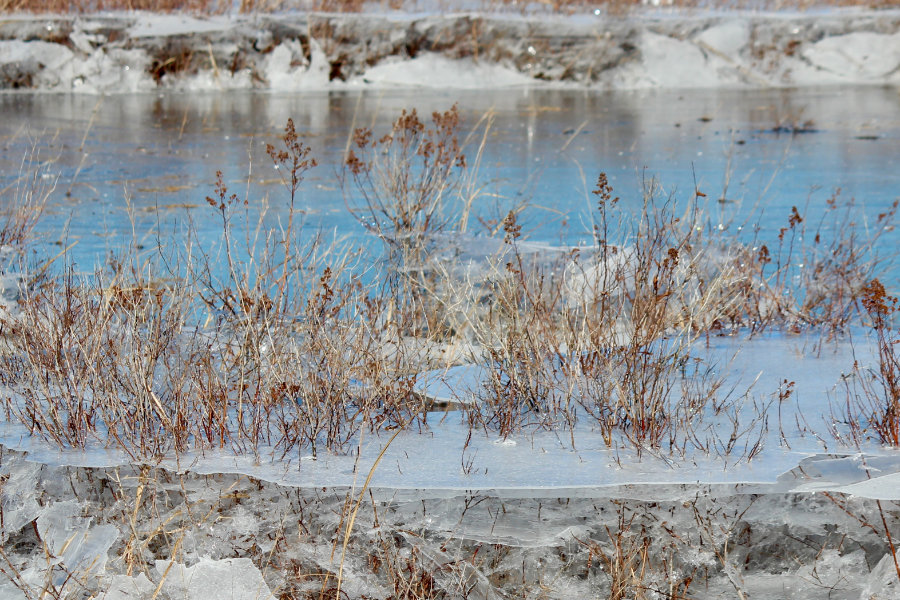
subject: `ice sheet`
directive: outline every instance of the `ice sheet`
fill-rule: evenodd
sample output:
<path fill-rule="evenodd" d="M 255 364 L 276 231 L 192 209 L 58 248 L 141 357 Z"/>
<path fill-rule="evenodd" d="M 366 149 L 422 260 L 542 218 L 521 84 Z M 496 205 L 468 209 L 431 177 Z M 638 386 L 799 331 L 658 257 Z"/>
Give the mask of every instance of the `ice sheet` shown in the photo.
<path fill-rule="evenodd" d="M 209 598 L 268 599 L 290 592 L 316 594 L 343 568 L 343 590 L 351 597 L 388 598 L 396 588 L 384 567 L 386 560 L 410 574 L 423 568 L 450 597 L 505 597 L 523 589 L 539 590 L 547 598 L 605 596 L 610 584 L 602 562 L 616 535 L 627 549 L 631 540 L 647 544 L 646 587 L 664 590 L 667 583 L 688 576 L 696 577 L 691 596 L 700 599 L 734 597 L 735 586 L 752 597 L 816 600 L 824 589 L 836 589 L 838 598 L 894 598 L 898 581 L 887 541 L 879 530 L 861 524 L 861 520 L 881 526 L 878 503 L 856 497 L 831 499 L 819 493 L 754 490 L 752 486 L 688 486 L 675 495 L 676 485 L 623 488 L 609 498 L 580 498 L 576 496 L 495 496 L 468 489 L 439 499 L 395 493 L 363 494 L 345 558 L 339 548 L 349 508 L 347 490 L 292 489 L 242 476 L 186 474 L 182 477 L 161 470 L 130 467 L 103 469 L 45 467 L 33 490 L 46 506 L 37 526 L 52 551 L 48 558 L 26 525 L 4 549 L 31 588 L 31 598 L 45 585 L 48 563 L 60 574 L 71 574 L 68 583 L 55 579 L 58 591 L 81 592 L 110 600 L 148 599 L 154 595 L 161 600 L 205 600 Z M 94 527 L 116 529 L 118 538 L 103 572 L 66 568 L 55 557 L 67 526 L 79 527 L 89 519 Z M 842 481 L 857 468 L 853 460 L 822 455 L 804 462 L 810 471 L 820 468 L 810 463 L 833 461 Z M 882 503 L 886 520 L 896 530 L 898 504 Z M 25 597 L 0 576 L 0 593 L 5 598 Z M 171 533 L 156 536 L 162 523 Z M 145 500 L 135 506 L 136 493 Z"/>
<path fill-rule="evenodd" d="M 129 31 L 129 35 L 136 38 L 144 37 L 171 36 L 190 34 L 196 34 L 223 31 L 235 26 L 235 21 L 225 16 L 217 16 L 198 18 L 185 14 L 164 14 L 142 13 L 137 17 L 136 21 Z"/>
<path fill-rule="evenodd" d="M 374 469 L 370 487 L 385 490 L 414 490 L 437 496 L 462 490 L 491 490 L 499 494 L 559 495 L 563 489 L 570 495 L 603 496 L 628 485 L 761 485 L 784 491 L 840 491 L 870 498 L 897 499 L 900 451 L 870 443 L 861 448 L 842 447 L 829 432 L 839 426 L 841 404 L 832 405 L 830 399 L 843 393 L 844 378 L 850 376 L 855 359 L 864 370 L 874 361 L 859 331 L 853 345 L 848 340 L 826 343 L 814 336 L 776 333 L 757 336 L 749 340 L 738 337 L 711 338 L 701 358 L 725 376 L 725 389 L 733 388 L 739 398 L 732 413 L 747 424 L 758 418 L 760 407 L 768 404 L 767 430 L 749 434 L 745 444 L 761 439 L 761 450 L 749 461 L 740 445 L 730 456 L 687 448 L 686 452 L 646 451 L 640 454 L 626 445 L 608 448 L 583 414 L 574 430 L 545 431 L 528 428 L 504 438 L 476 427 L 471 433 L 459 410 L 429 412 L 427 429 L 404 432 L 391 442 L 377 466 L 375 462 L 393 432 L 376 435 L 366 432 L 342 455 L 320 452 L 315 458 L 306 452 L 283 455 L 273 449 L 259 448 L 259 455 L 234 455 L 229 449 L 187 453 L 165 459 L 161 464 L 178 472 L 239 473 L 288 486 L 301 488 L 359 486 Z M 456 406 L 478 402 L 487 372 L 483 366 L 464 365 L 430 372 L 420 380 L 419 394 Z M 24 436 L 21 426 L 6 424 L 5 446 L 30 452 L 30 458 L 48 464 L 111 465 L 128 463 L 124 454 L 95 445 L 84 452 L 60 451 L 34 437 Z M 708 416 L 708 424 L 694 423 L 701 436 L 729 436 L 729 418 Z M 778 407 L 777 392 L 784 379 L 795 381 L 794 393 Z"/>

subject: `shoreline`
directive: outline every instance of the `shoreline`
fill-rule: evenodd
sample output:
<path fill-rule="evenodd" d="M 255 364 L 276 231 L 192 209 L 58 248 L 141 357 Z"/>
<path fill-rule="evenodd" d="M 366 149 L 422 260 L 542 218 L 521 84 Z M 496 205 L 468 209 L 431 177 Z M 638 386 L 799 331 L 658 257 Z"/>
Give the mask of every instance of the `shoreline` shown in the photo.
<path fill-rule="evenodd" d="M 196 17 L 147 13 L 73 16 L 11 15 L 0 21 L 0 90 L 31 90 L 103 94 L 170 90 L 193 91 L 264 90 L 282 92 L 401 88 L 486 89 L 534 87 L 570 87 L 600 91 L 642 89 L 748 89 L 853 85 L 900 86 L 900 10 L 871 11 L 848 10 L 809 14 L 762 13 L 680 14 L 615 17 L 589 15 L 541 17 L 464 13 L 451 15 L 307 14 Z"/>

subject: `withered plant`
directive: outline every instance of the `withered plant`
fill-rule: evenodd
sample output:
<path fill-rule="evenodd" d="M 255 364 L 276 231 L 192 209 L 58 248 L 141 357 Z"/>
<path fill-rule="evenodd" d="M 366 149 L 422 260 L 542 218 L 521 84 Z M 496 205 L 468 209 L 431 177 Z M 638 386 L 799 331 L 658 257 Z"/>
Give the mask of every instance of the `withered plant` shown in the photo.
<path fill-rule="evenodd" d="M 505 252 L 500 256 L 489 286 L 489 306 L 483 315 L 475 316 L 475 331 L 488 359 L 488 377 L 479 403 L 471 409 L 481 426 L 496 430 L 505 437 L 530 424 L 549 429 L 563 423 L 574 427 L 575 416 L 570 389 L 566 390 L 562 381 L 562 364 L 554 358 L 565 355 L 565 343 L 559 321 L 563 300 L 560 282 L 539 266 L 525 262 L 519 248 L 521 229 L 514 211 L 510 211 L 503 223 Z"/>
<path fill-rule="evenodd" d="M 722 383 L 692 357 L 691 344 L 712 323 L 730 316 L 735 306 L 733 290 L 739 281 L 724 259 L 710 256 L 699 225 L 700 213 L 690 206 L 683 217 L 674 215 L 672 198 L 657 202 L 655 184 L 650 182 L 638 215 L 625 213 L 603 173 L 594 192 L 598 200 L 594 231 L 595 247 L 561 253 L 545 264 L 520 252 L 521 230 L 514 211 L 504 221 L 505 247 L 491 276 L 489 308 L 470 318 L 488 361 L 488 380 L 473 421 L 507 436 L 526 425 L 573 430 L 577 420 L 586 418 L 610 447 L 622 444 L 639 449 L 683 449 L 698 442 L 694 429 L 706 413 L 721 412 L 730 402 L 718 392 Z"/>
<path fill-rule="evenodd" d="M 835 436 L 858 446 L 870 438 L 894 447 L 900 447 L 900 360 L 897 353 L 897 346 L 900 341 L 895 322 L 899 309 L 897 297 L 889 294 L 880 280 L 876 278 L 868 282 L 862 289 L 860 303 L 868 322 L 876 347 L 875 364 L 870 366 L 854 361 L 852 374 L 843 378 L 842 385 L 846 398 L 841 417 L 846 431 L 835 430 Z"/>
<path fill-rule="evenodd" d="M 476 267 L 457 264 L 455 238 L 477 206 L 459 132 L 460 116 L 455 106 L 424 123 L 415 111 L 403 112 L 381 139 L 368 129 L 356 130 L 342 166 L 347 205 L 366 230 L 383 242 L 384 254 L 367 261 L 364 252 L 309 233 L 300 216 L 302 179 L 317 164 L 291 120 L 267 153 L 283 178 L 285 216 L 277 228 L 263 227 L 266 204 L 232 193 L 219 172 L 203 218 L 218 221 L 221 241 L 210 245 L 188 227 L 184 245 L 141 253 L 135 246 L 109 258 L 101 270 L 86 275 L 68 267 L 30 283 L 13 311 L 3 317 L 4 380 L 17 391 L 6 400 L 7 413 L 60 446 L 113 445 L 143 459 L 194 448 L 259 453 L 263 447 L 277 457 L 349 451 L 360 431 L 424 427 L 431 401 L 416 385 L 423 370 L 454 362 L 480 362 L 486 377 L 476 399 L 463 407 L 466 423 L 507 436 L 536 428 L 563 433 L 574 447 L 576 426 L 587 425 L 610 447 L 686 454 L 689 449 L 750 459 L 760 451 L 767 402 L 722 387 L 723 377 L 697 355 L 695 344 L 706 336 L 772 327 L 825 327 L 840 333 L 860 305 L 867 312 L 880 346 L 880 367 L 865 382 L 862 397 L 877 398 L 859 417 L 884 443 L 897 444 L 897 369 L 891 325 L 892 299 L 870 276 L 878 266 L 874 243 L 891 225 L 897 205 L 879 215 L 871 238 L 863 239 L 854 227 L 835 227 L 853 207 L 831 198 L 824 218 L 813 228 L 795 207 L 772 248 L 748 246 L 707 225 L 697 193 L 684 204 L 649 180 L 635 210 L 627 210 L 603 173 L 597 178 L 592 246 L 554 249 L 529 243 L 522 234 L 519 209 L 510 210 L 501 225 L 503 238 L 465 235 L 462 241 L 491 248 Z M 14 212 L 1 234 L 13 244 L 27 238 L 42 205 L 44 176 L 18 194 L 31 209 Z M 750 423 L 740 409 L 749 404 L 755 417 Z"/>
<path fill-rule="evenodd" d="M 0 214 L 0 247 L 20 247 L 32 240 L 32 233 L 42 215 L 50 196 L 55 189 L 58 178 L 50 169 L 49 163 L 41 160 L 39 147 L 35 144 L 23 157 L 18 177 L 4 189 L 0 190 L 0 197 L 4 198 Z M 27 169 L 26 164 L 38 164 L 36 168 Z M 0 269 L 5 266 L 0 262 Z"/>
<path fill-rule="evenodd" d="M 696 574 L 696 567 L 692 568 L 676 558 L 677 552 L 689 549 L 693 541 L 682 537 L 664 525 L 661 531 L 652 532 L 648 527 L 651 513 L 639 504 L 612 500 L 615 522 L 604 526 L 605 538 L 583 539 L 575 536 L 575 541 L 587 550 L 587 575 L 591 574 L 595 564 L 603 574 L 609 587 L 605 597 L 620 600 L 633 599 L 666 598 L 670 600 L 682 600 L 690 597 L 689 590 Z M 669 534 L 655 538 L 654 534 Z"/>
<path fill-rule="evenodd" d="M 426 253 L 433 236 L 447 230 L 459 215 L 453 210 L 464 184 L 466 158 L 458 137 L 459 115 L 456 105 L 444 112 L 433 112 L 430 126 L 420 119 L 416 110 L 402 112 L 388 133 L 377 139 L 371 129 L 364 128 L 354 131 L 351 146 L 347 151 L 342 177 L 348 208 L 365 228 L 384 242 L 386 257 L 389 267 L 387 292 L 391 294 L 404 322 L 411 327 L 409 334 L 417 336 L 440 336 L 440 327 L 433 317 L 439 308 L 434 305 L 435 275 L 426 268 Z"/>
<path fill-rule="evenodd" d="M 318 236 L 302 239 L 302 223 L 297 222 L 297 193 L 305 172 L 316 164 L 289 121 L 282 137 L 282 149 L 269 145 L 269 156 L 284 172 L 288 207 L 285 227 L 267 231 L 260 226 L 267 208 L 230 193 L 220 172 L 208 202 L 212 216 L 221 223 L 220 246 L 205 246 L 189 228 L 184 246 L 140 252 L 135 245 L 114 255 L 95 273 L 78 273 L 71 267 L 26 289 L 16 306 L 16 315 L 3 315 L 3 331 L 11 351 L 3 355 L 5 379 L 17 385 L 17 395 L 6 398 L 7 413 L 28 426 L 35 433 L 61 446 L 81 448 L 95 444 L 116 446 L 135 458 L 152 458 L 193 448 L 225 448 L 237 452 L 257 453 L 266 446 L 283 456 L 290 452 L 344 451 L 360 429 L 409 425 L 422 406 L 412 391 L 416 371 L 402 346 L 387 354 L 382 350 L 396 323 L 383 317 L 387 304 L 360 285 L 366 274 L 357 269 L 359 253 L 324 243 Z"/>
<path fill-rule="evenodd" d="M 887 260 L 875 251 L 883 235 L 893 229 L 898 207 L 896 201 L 884 211 L 878 214 L 871 226 L 861 221 L 859 208 L 853 200 L 842 201 L 839 188 L 826 200 L 826 209 L 816 224 L 810 224 L 796 206 L 792 207 L 785 226 L 779 229 L 776 246 L 758 242 L 735 256 L 742 270 L 750 275 L 741 297 L 749 328 L 754 332 L 770 327 L 786 327 L 794 330 L 818 328 L 825 338 L 843 332 L 857 313 L 863 288 L 874 275 L 885 268 Z"/>

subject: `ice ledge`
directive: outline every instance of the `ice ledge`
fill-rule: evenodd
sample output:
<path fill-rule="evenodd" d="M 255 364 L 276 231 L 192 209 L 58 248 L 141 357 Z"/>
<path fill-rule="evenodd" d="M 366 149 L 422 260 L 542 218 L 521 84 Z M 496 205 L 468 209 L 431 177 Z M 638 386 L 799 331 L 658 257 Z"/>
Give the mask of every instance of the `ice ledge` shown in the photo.
<path fill-rule="evenodd" d="M 786 453 L 777 460 L 770 458 L 762 464 L 725 465 L 722 461 L 677 465 L 673 459 L 659 460 L 646 456 L 624 468 L 595 456 L 556 452 L 547 458 L 521 449 L 499 448 L 493 453 L 480 445 L 475 470 L 461 471 L 458 459 L 447 458 L 446 447 L 441 458 L 430 456 L 429 443 L 413 433 L 405 444 L 402 440 L 386 452 L 384 461 L 376 464 L 375 459 L 384 440 L 372 439 L 355 456 L 321 455 L 318 459 L 303 457 L 297 460 L 234 454 L 227 450 L 185 454 L 142 465 L 171 473 L 195 476 L 234 475 L 298 490 L 334 489 L 360 489 L 370 471 L 375 471 L 368 489 L 378 498 L 439 499 L 474 493 L 497 498 L 579 498 L 680 499 L 702 493 L 718 496 L 749 494 L 837 493 L 875 500 L 900 501 L 900 455 L 890 448 L 870 453 Z M 45 468 L 108 469 L 141 467 L 112 451 L 53 451 L 34 439 L 17 444 L 6 439 L 0 446 L 0 456 L 16 456 L 20 465 L 33 465 L 28 472 Z M 3 494 L 12 498 L 18 489 L 10 479 Z M 555 481 L 546 478 L 552 471 L 563 475 Z M 517 452 L 518 459 L 502 456 L 511 450 Z M 0 468 L 0 478 L 8 475 Z"/>
<path fill-rule="evenodd" d="M 865 500 L 800 493 L 759 494 L 749 489 L 699 488 L 676 497 L 666 487 L 623 489 L 621 495 L 598 499 L 567 496 L 497 498 L 471 490 L 442 498 L 357 494 L 348 496 L 345 490 L 297 490 L 238 475 L 181 475 L 145 467 L 102 469 L 37 466 L 17 454 L 0 452 L 0 499 L 5 517 L 0 526 L 7 577 L 0 575 L 0 598 L 33 598 L 52 585 L 60 597 L 93 597 L 105 600 L 206 599 L 271 600 L 295 591 L 317 596 L 342 573 L 345 597 L 387 598 L 395 587 L 378 567 L 383 556 L 403 558 L 410 571 L 418 564 L 436 574 L 434 581 L 452 592 L 463 576 L 467 597 L 496 598 L 511 596 L 522 580 L 501 576 L 510 566 L 535 565 L 553 576 L 550 589 L 543 578 L 531 585 L 558 593 L 549 597 L 588 597 L 607 581 L 604 571 L 596 572 L 586 585 L 575 587 L 592 573 L 585 567 L 611 538 L 638 537 L 655 560 L 678 553 L 688 575 L 700 574 L 709 598 L 731 597 L 733 573 L 739 573 L 748 597 L 784 597 L 782 590 L 810 588 L 810 594 L 789 596 L 809 600 L 821 597 L 821 586 L 810 586 L 811 577 L 856 593 L 844 597 L 896 598 L 895 551 L 878 528 L 882 522 L 896 524 L 896 509 Z M 440 579 L 455 564 L 465 568 Z M 659 574 L 670 579 L 675 571 L 669 568 Z M 493 560 L 475 561 L 486 554 Z"/>
<path fill-rule="evenodd" d="M 574 85 L 602 89 L 760 87 L 811 86 L 835 84 L 900 85 L 900 11 L 853 10 L 802 14 L 766 13 L 652 13 L 634 18 L 611 18 L 589 14 L 566 17 L 533 17 L 467 14 L 444 15 L 314 14 L 195 17 L 184 15 L 123 14 L 70 17 L 10 16 L 0 23 L 0 88 L 105 93 L 148 91 L 161 88 L 187 90 L 260 89 L 278 91 L 347 88 L 431 87 L 438 88 L 492 88 L 528 85 Z"/>

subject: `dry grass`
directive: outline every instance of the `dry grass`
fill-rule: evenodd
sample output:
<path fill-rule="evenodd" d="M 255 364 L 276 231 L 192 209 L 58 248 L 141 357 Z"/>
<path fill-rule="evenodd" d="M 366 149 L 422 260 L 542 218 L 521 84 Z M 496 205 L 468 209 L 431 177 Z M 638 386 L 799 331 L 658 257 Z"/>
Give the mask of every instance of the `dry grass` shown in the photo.
<path fill-rule="evenodd" d="M 428 244 L 434 235 L 443 233 L 467 217 L 457 205 L 464 186 L 463 174 L 466 168 L 466 159 L 458 140 L 459 114 L 455 106 L 443 113 L 434 112 L 430 126 L 421 120 L 415 110 L 401 114 L 389 133 L 377 139 L 369 128 L 356 129 L 346 155 L 342 183 L 347 197 L 356 198 L 348 208 L 365 228 L 383 242 L 388 263 L 391 267 L 384 291 L 393 301 L 398 314 L 395 320 L 405 325 L 401 334 L 419 337 L 438 338 L 445 336 L 447 324 L 441 322 L 434 274 L 426 269 Z"/>
<path fill-rule="evenodd" d="M 0 4 L 0 11 L 14 13 L 18 12 L 64 14 L 80 14 L 107 11 L 137 11 L 170 12 L 185 12 L 209 14 L 224 12 L 218 8 L 219 3 L 208 0 L 100 0 L 89 2 L 66 0 L 3 0 Z"/>
<path fill-rule="evenodd" d="M 3 206 L 0 210 L 0 246 L 21 248 L 31 240 L 34 227 L 38 224 L 48 200 L 56 186 L 57 178 L 50 169 L 50 164 L 41 159 L 39 146 L 35 145 L 23 158 L 17 178 L 0 191 L 0 197 L 4 198 Z M 35 169 L 27 165 L 38 165 Z"/>
<path fill-rule="evenodd" d="M 286 219 L 276 228 L 264 228 L 265 207 L 231 192 L 219 173 L 202 216 L 219 224 L 221 243 L 203 242 L 190 227 L 180 242 L 146 252 L 128 246 L 94 273 L 77 273 L 64 259 L 33 266 L 14 259 L 0 264 L 0 276 L 21 275 L 15 306 L 0 315 L 5 417 L 62 449 L 108 445 L 142 463 L 120 469 L 71 470 L 53 490 L 87 490 L 92 522 L 119 528 L 112 571 L 147 578 L 159 593 L 174 566 L 213 546 L 221 555 L 252 559 L 280 599 L 366 597 L 359 584 L 377 582 L 384 598 L 548 597 L 560 578 L 608 599 L 687 598 L 714 580 L 733 597 L 750 597 L 744 572 L 772 574 L 808 565 L 814 579 L 821 556 L 859 552 L 890 563 L 900 579 L 897 549 L 897 504 L 831 494 L 785 495 L 792 509 L 827 516 L 771 527 L 770 514 L 749 510 L 760 497 L 745 492 L 721 499 L 702 490 L 666 501 L 493 498 L 482 496 L 377 503 L 368 488 L 377 460 L 360 490 L 289 489 L 225 474 L 204 482 L 154 469 L 147 462 L 193 449 L 218 449 L 288 460 L 298 455 L 351 452 L 368 432 L 391 432 L 391 438 L 428 427 L 428 400 L 414 390 L 421 370 L 454 360 L 479 361 L 489 374 L 475 402 L 458 411 L 472 434 L 505 436 L 538 428 L 570 435 L 585 420 L 607 446 L 677 456 L 693 448 L 712 456 L 753 459 L 768 417 L 763 406 L 752 424 L 743 420 L 736 406 L 750 395 L 730 394 L 694 352 L 707 336 L 752 334 L 768 328 L 841 334 L 862 318 L 877 342 L 877 370 L 857 370 L 858 388 L 847 387 L 848 418 L 856 444 L 869 437 L 898 446 L 897 300 L 878 278 L 877 237 L 892 226 L 896 205 L 877 218 L 876 234 L 866 236 L 846 218 L 857 209 L 835 195 L 818 224 L 793 208 L 770 248 L 752 239 L 743 244 L 705 220 L 701 193 L 680 202 L 650 180 L 630 211 L 602 173 L 597 178 L 591 247 L 535 250 L 522 235 L 519 210 L 509 210 L 496 236 L 465 237 L 466 224 L 481 208 L 455 109 L 425 119 L 405 111 L 384 135 L 359 130 L 345 159 L 343 180 L 352 212 L 384 248 L 375 261 L 353 246 L 310 235 L 297 209 L 305 175 L 317 166 L 290 120 L 268 154 L 283 176 Z M 64 565 L 33 522 L 7 533 L 0 503 L 0 534 L 18 536 L 16 542 L 0 545 L 0 573 L 27 597 L 74 598 L 100 588 L 96 574 Z M 26 251 L 55 180 L 39 170 L 5 190 L 0 240 L 14 258 Z M 511 527 L 543 522 L 541 509 L 562 534 L 531 546 L 504 538 Z M 479 269 L 462 268 L 456 254 L 433 249 L 459 239 L 488 247 Z M 460 512 L 457 526 L 432 516 L 448 508 Z M 724 414 L 725 430 L 711 430 L 705 418 Z M 250 523 L 251 533 L 238 534 L 228 523 Z M 25 577 L 26 566 L 38 566 L 39 582 Z M 778 400 L 792 393 L 786 381 Z"/>
<path fill-rule="evenodd" d="M 94 0 L 87 2 L 80 0 L 1 0 L 0 12 L 79 14 L 106 11 L 126 11 L 181 12 L 200 14 L 218 14 L 236 11 L 241 13 L 276 12 L 287 10 L 309 10 L 342 13 L 362 12 L 373 7 L 395 10 L 415 10 L 419 3 L 400 0 L 382 0 L 372 3 L 361 0 L 312 0 L 306 3 L 293 0 L 241 0 L 239 4 L 225 3 L 220 0 Z M 663 0 L 648 2 L 629 0 L 605 0 L 601 2 L 581 0 L 540 0 L 530 4 L 515 0 L 483 0 L 481 9 L 491 12 L 557 13 L 562 14 L 599 10 L 612 15 L 624 15 L 654 8 L 658 6 L 689 9 L 714 7 L 734 9 L 769 10 L 800 10 L 824 6 L 855 6 L 879 9 L 898 7 L 897 0 L 732 0 L 725 2 L 708 2 L 704 0 Z M 452 11 L 458 8 L 446 0 L 438 0 L 437 5 L 441 10 Z"/>
<path fill-rule="evenodd" d="M 860 447 L 870 439 L 895 448 L 900 447 L 900 359 L 897 354 L 897 346 L 900 341 L 896 324 L 896 315 L 899 309 L 897 297 L 888 294 L 880 280 L 876 278 L 871 280 L 862 288 L 860 302 L 868 321 L 877 351 L 875 365 L 864 365 L 854 362 L 852 373 L 843 379 L 844 402 L 838 422 L 843 424 L 846 429 L 836 432 L 837 437 L 846 443 Z"/>
<path fill-rule="evenodd" d="M 721 377 L 698 356 L 695 345 L 709 335 L 752 334 L 765 328 L 804 329 L 840 336 L 857 314 L 871 320 L 880 345 L 880 369 L 868 380 L 855 421 L 886 443 L 897 444 L 897 372 L 890 318 L 896 303 L 877 282 L 877 236 L 891 227 L 897 206 L 879 216 L 875 235 L 863 238 L 855 226 L 839 226 L 854 207 L 834 196 L 823 219 L 812 227 L 795 207 L 772 248 L 735 243 L 727 229 L 707 227 L 698 192 L 685 203 L 661 195 L 658 183 L 648 180 L 637 210 L 626 210 L 603 173 L 597 179 L 592 247 L 535 251 L 522 236 L 517 210 L 509 211 L 497 237 L 458 238 L 480 203 L 459 135 L 459 118 L 455 108 L 423 121 L 415 111 L 403 113 L 384 136 L 358 129 L 344 159 L 343 181 L 352 213 L 383 245 L 383 253 L 373 262 L 360 249 L 307 234 L 296 206 L 305 174 L 317 165 L 290 122 L 269 155 L 284 177 L 286 219 L 279 228 L 264 229 L 265 207 L 229 192 L 221 172 L 208 199 L 208 217 L 221 225 L 221 244 L 201 243 L 189 228 L 180 244 L 146 253 L 130 247 L 87 276 L 59 264 L 28 272 L 13 309 L 0 315 L 6 350 L 1 357 L 4 383 L 15 392 L 5 399 L 6 415 L 59 447 L 113 446 L 140 460 L 209 447 L 288 458 L 306 453 L 349 452 L 362 432 L 426 428 L 429 401 L 414 389 L 422 371 L 443 364 L 475 361 L 486 367 L 486 383 L 461 416 L 471 429 L 506 435 L 537 428 L 560 432 L 575 446 L 575 427 L 586 422 L 609 447 L 682 454 L 691 450 L 749 460 L 757 454 L 766 428 L 766 404 L 748 391 L 723 390 Z M 34 177 L 26 187 L 7 191 L 13 208 L 0 234 L 13 245 L 25 245 L 46 197 L 45 177 Z M 497 249 L 482 256 L 477 269 L 460 252 L 459 240 Z M 752 423 L 738 417 L 742 403 L 755 404 L 757 417 Z"/>

